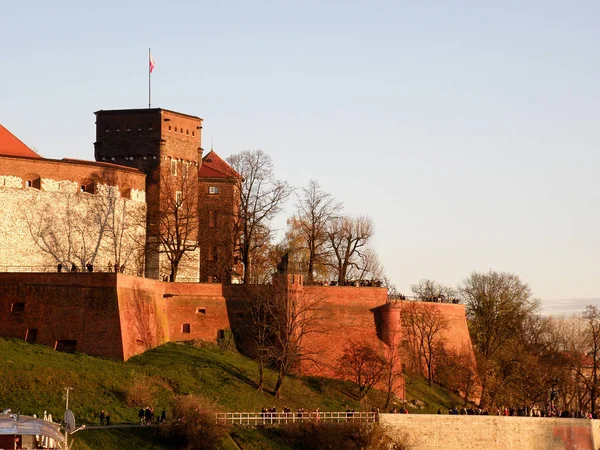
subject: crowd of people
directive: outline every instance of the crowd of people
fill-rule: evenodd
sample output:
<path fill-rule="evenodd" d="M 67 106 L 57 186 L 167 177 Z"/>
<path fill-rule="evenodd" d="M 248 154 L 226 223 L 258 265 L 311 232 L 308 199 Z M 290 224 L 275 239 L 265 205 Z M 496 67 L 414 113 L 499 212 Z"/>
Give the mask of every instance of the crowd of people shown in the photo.
<path fill-rule="evenodd" d="M 140 425 L 151 425 L 161 423 L 166 423 L 166 411 L 163 409 L 159 417 L 155 419 L 154 408 L 148 406 L 145 408 L 140 408 L 139 413 L 138 411 L 138 416 L 140 420 Z"/>
<path fill-rule="evenodd" d="M 113 265 L 110 261 L 107 266 L 107 272 L 121 273 L 125 273 L 125 264 L 118 265 L 117 263 Z M 88 262 L 85 266 L 85 270 L 88 272 L 94 272 L 94 267 L 92 263 Z M 75 263 L 71 263 L 70 272 L 79 272 L 79 267 Z M 63 269 L 66 269 L 62 263 L 57 263 L 57 272 L 63 272 Z"/>

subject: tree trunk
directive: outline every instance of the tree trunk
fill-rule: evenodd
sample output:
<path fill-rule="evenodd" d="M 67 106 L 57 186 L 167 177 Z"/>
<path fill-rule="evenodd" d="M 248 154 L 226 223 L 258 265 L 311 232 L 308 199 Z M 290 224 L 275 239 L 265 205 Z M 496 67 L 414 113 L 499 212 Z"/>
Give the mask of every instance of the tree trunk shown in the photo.
<path fill-rule="evenodd" d="M 258 366 L 259 376 L 257 390 L 259 391 L 263 391 L 264 387 L 264 364 L 263 359 L 264 358 L 260 357 L 258 362 Z"/>
<path fill-rule="evenodd" d="M 171 282 L 175 282 L 178 270 L 178 261 L 174 261 L 171 265 L 171 271 L 169 277 L 169 281 Z"/>
<path fill-rule="evenodd" d="M 274 395 L 276 398 L 280 398 L 280 394 L 282 385 L 285 375 L 285 371 L 281 367 L 278 372 L 278 377 L 276 382 L 274 391 Z"/>

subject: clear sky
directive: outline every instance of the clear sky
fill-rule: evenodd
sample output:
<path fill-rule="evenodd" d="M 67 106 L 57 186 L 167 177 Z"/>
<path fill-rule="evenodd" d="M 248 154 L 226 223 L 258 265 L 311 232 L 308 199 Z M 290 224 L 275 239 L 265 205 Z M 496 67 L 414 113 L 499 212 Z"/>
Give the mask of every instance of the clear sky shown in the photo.
<path fill-rule="evenodd" d="M 376 248 L 388 274 L 400 290 L 408 294 L 410 285 L 428 277 L 453 286 L 474 271 L 507 271 L 518 274 L 548 306 L 553 300 L 600 298 L 600 27 L 600 4 L 596 1 L 303 1 L 35 1 L 2 3 L 0 15 L 0 122 L 44 157 L 93 159 L 94 110 L 147 107 L 148 46 L 157 62 L 152 79 L 153 105 L 204 117 L 203 146 L 207 150 L 213 137 L 215 150 L 224 157 L 245 149 L 261 148 L 273 157 L 277 175 L 299 188 L 313 178 L 345 205 L 347 214 L 370 214 L 376 225 Z"/>

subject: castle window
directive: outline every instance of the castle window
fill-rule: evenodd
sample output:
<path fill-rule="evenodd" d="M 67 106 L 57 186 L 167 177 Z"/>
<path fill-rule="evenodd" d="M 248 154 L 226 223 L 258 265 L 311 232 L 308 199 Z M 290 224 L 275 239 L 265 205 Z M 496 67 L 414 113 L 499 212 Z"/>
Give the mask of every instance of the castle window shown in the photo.
<path fill-rule="evenodd" d="M 181 206 L 182 202 L 182 193 L 181 191 L 177 191 L 175 196 L 176 206 L 179 207 Z"/>
<path fill-rule="evenodd" d="M 25 309 L 25 304 L 26 303 L 22 302 L 11 303 L 11 312 L 14 314 L 23 313 Z"/>
<path fill-rule="evenodd" d="M 177 127 L 174 127 L 174 131 L 177 132 Z"/>
<path fill-rule="evenodd" d="M 95 183 L 93 182 L 88 182 L 90 183 L 82 184 L 80 186 L 80 190 L 82 193 L 86 193 L 95 194 Z"/>
<path fill-rule="evenodd" d="M 186 129 L 186 135 L 189 135 L 189 130 Z"/>
<path fill-rule="evenodd" d="M 139 132 L 143 130 L 142 129 L 141 125 L 138 125 L 137 131 Z"/>
<path fill-rule="evenodd" d="M 26 342 L 33 344 L 36 342 L 37 338 L 37 329 L 27 329 L 25 338 Z"/>
<path fill-rule="evenodd" d="M 215 246 L 211 247 L 209 247 L 209 253 L 208 257 L 209 261 L 217 261 L 217 247 Z"/>
<path fill-rule="evenodd" d="M 119 132 L 120 130 L 120 126 L 118 125 L 116 125 L 115 131 Z"/>
<path fill-rule="evenodd" d="M 30 187 L 36 189 L 41 189 L 42 187 L 42 179 L 35 175 L 31 177 L 25 182 L 25 186 Z"/>
<path fill-rule="evenodd" d="M 197 314 L 206 314 L 206 308 L 197 308 L 196 311 Z"/>
<path fill-rule="evenodd" d="M 105 127 L 105 132 L 110 132 L 110 127 L 111 126 L 107 125 Z"/>
<path fill-rule="evenodd" d="M 148 124 L 148 130 L 151 131 L 153 130 L 152 124 Z"/>
<path fill-rule="evenodd" d="M 75 353 L 77 341 L 75 340 L 56 340 L 54 349 L 57 351 L 68 353 Z"/>
<path fill-rule="evenodd" d="M 192 136 L 195 136 L 195 132 L 193 130 L 192 132 Z"/>
<path fill-rule="evenodd" d="M 188 176 L 188 164 L 187 162 L 183 164 L 183 176 L 186 177 Z"/>
<path fill-rule="evenodd" d="M 175 160 L 171 160 L 170 171 L 172 176 L 177 176 L 177 161 Z"/>
<path fill-rule="evenodd" d="M 128 124 L 126 127 L 126 131 L 129 131 L 127 132 L 131 131 L 131 125 Z"/>
<path fill-rule="evenodd" d="M 172 129 L 171 125 L 169 125 L 168 130 L 171 131 Z"/>
<path fill-rule="evenodd" d="M 186 323 L 182 324 L 182 333 L 187 334 L 189 334 L 191 331 L 191 327 L 189 323 Z"/>
<path fill-rule="evenodd" d="M 209 194 L 218 194 L 219 192 L 219 188 L 216 186 L 209 186 Z"/>
<path fill-rule="evenodd" d="M 209 228 L 212 228 L 216 226 L 216 211 L 212 210 L 209 210 L 208 225 Z"/>

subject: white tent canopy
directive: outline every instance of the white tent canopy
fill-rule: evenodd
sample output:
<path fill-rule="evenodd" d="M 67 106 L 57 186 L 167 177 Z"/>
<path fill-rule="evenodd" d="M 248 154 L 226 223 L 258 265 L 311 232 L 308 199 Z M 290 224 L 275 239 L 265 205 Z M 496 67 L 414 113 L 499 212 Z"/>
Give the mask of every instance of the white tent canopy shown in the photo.
<path fill-rule="evenodd" d="M 41 419 L 28 416 L 12 414 L 0 414 L 0 435 L 36 435 L 50 438 L 61 443 L 65 443 L 65 437 L 60 431 L 60 424 L 47 421 Z"/>

